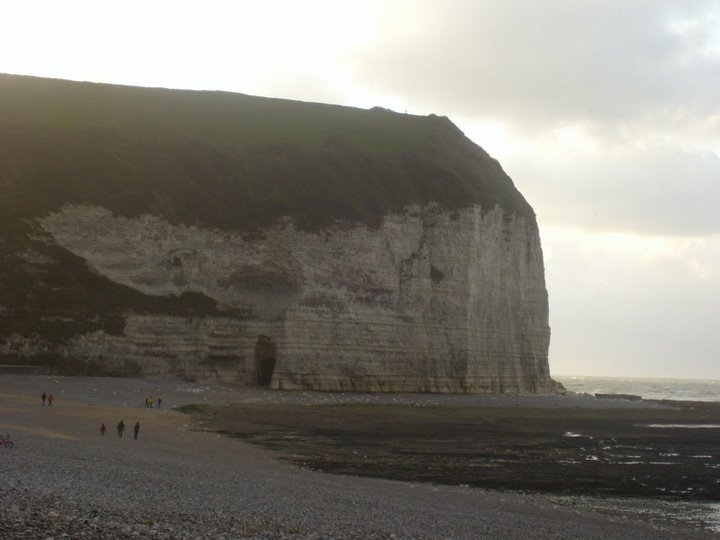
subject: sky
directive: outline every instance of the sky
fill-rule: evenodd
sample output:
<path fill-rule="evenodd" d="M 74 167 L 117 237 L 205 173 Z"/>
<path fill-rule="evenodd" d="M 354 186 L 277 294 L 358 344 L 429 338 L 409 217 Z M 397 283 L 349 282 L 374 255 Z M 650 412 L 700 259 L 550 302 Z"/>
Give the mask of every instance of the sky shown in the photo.
<path fill-rule="evenodd" d="M 0 72 L 143 86 L 215 90 L 370 108 L 376 105 L 411 114 L 447 115 L 464 133 L 498 160 L 537 213 L 544 253 L 552 333 L 549 363 L 552 375 L 580 375 L 720 379 L 720 0 L 330 0 L 74 1 L 0 0 Z"/>

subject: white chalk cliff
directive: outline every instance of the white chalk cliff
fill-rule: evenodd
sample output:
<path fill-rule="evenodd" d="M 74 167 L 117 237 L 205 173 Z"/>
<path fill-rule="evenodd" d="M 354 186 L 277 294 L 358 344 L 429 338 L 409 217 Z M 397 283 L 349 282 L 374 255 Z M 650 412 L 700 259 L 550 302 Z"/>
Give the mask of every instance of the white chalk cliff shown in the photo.
<path fill-rule="evenodd" d="M 258 378 L 256 351 L 258 335 L 269 336 L 275 348 L 271 387 L 279 389 L 306 389 L 336 391 L 469 392 L 546 392 L 556 388 L 549 375 L 547 355 L 550 335 L 542 253 L 537 228 L 525 219 L 497 208 L 485 211 L 478 206 L 449 211 L 432 206 L 408 206 L 403 213 L 386 216 L 376 231 L 363 225 L 340 225 L 315 233 L 301 232 L 288 220 L 256 236 L 168 223 L 152 215 L 133 218 L 116 217 L 102 207 L 73 205 L 44 217 L 40 223 L 58 245 L 83 258 L 96 273 L 148 295 L 165 296 L 191 291 L 205 294 L 226 308 L 232 315 L 207 317 L 127 314 L 123 336 L 109 335 L 101 331 L 80 335 L 66 345 L 65 353 L 118 366 L 132 359 L 146 373 L 225 381 L 255 382 Z"/>

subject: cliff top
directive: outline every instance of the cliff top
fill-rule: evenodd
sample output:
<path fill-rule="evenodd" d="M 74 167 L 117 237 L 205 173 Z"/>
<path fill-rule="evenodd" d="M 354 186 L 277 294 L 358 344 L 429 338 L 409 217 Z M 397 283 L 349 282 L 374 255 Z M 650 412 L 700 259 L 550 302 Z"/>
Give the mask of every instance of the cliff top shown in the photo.
<path fill-rule="evenodd" d="M 219 92 L 141 88 L 0 74 L 0 213 L 5 223 L 42 215 L 68 203 L 98 204 L 127 217 L 150 213 L 175 222 L 208 226 L 228 230 L 253 230 L 269 226 L 287 215 L 302 229 L 316 230 L 340 221 L 377 225 L 383 215 L 409 204 L 435 202 L 451 210 L 476 203 L 488 209 L 496 205 L 534 220 L 534 213 L 497 162 L 460 132 L 446 117 L 399 114 L 379 107 L 369 110 Z"/>

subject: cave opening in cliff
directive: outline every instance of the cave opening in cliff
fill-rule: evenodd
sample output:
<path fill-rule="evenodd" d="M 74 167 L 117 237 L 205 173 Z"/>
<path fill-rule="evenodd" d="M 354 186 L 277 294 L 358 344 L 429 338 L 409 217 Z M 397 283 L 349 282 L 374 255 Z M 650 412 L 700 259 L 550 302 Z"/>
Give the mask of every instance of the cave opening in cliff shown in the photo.
<path fill-rule="evenodd" d="M 269 386 L 272 380 L 272 376 L 276 361 L 276 344 L 272 342 L 272 338 L 268 336 L 259 335 L 256 342 L 255 349 L 255 354 L 257 381 L 258 385 Z"/>

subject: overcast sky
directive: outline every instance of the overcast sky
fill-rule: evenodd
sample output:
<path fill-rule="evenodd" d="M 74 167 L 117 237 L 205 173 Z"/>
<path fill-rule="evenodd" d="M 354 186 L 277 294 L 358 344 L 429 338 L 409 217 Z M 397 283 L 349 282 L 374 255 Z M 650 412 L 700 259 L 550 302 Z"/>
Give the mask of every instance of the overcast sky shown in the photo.
<path fill-rule="evenodd" d="M 366 107 L 381 106 L 405 113 L 447 115 L 472 139 L 498 159 L 538 214 L 545 256 L 552 334 L 550 365 L 552 374 L 702 378 L 720 378 L 720 0 L 342 0 L 62 1 L 0 1 L 0 72 L 147 86 L 225 90 L 249 94 Z"/>

